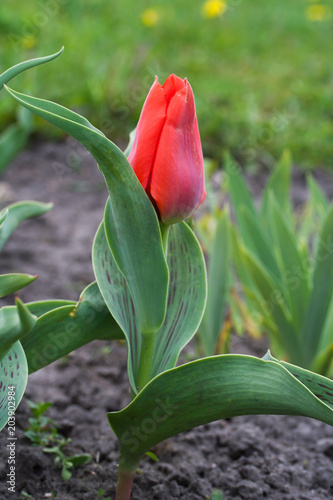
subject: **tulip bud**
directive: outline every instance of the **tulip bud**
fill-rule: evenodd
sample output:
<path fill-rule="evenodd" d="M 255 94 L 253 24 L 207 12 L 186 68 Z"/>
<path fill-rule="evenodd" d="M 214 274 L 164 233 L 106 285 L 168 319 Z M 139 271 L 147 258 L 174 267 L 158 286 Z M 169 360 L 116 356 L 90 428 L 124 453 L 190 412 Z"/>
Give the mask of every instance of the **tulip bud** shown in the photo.
<path fill-rule="evenodd" d="M 204 181 L 204 172 L 203 157 L 192 88 L 188 82 L 174 75 L 169 75 L 162 87 L 156 78 L 145 101 L 137 127 L 135 139 L 128 160 L 156 210 L 160 220 L 167 225 L 189 218 L 202 203 L 206 196 Z"/>

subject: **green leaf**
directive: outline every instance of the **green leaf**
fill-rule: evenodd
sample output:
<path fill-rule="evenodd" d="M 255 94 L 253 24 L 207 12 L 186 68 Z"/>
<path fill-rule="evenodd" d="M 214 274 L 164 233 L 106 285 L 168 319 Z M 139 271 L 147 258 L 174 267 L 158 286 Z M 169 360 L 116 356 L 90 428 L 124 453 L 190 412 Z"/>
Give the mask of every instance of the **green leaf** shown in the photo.
<path fill-rule="evenodd" d="M 10 68 L 4 72 L 0 76 L 0 92 L 4 84 L 6 84 L 13 78 L 22 72 L 28 69 L 50 61 L 51 61 L 61 55 L 64 49 L 62 46 L 61 50 L 51 55 L 33 59 L 22 62 Z"/>
<path fill-rule="evenodd" d="M 170 275 L 170 280 L 166 316 L 162 326 L 156 335 L 152 372 L 151 377 L 175 365 L 180 352 L 196 332 L 201 321 L 206 302 L 206 272 L 204 260 L 200 246 L 193 232 L 185 222 L 181 222 L 169 228 L 167 251 L 167 259 Z"/>
<path fill-rule="evenodd" d="M 8 92 L 20 103 L 38 115 L 70 134 L 87 148 L 97 161 L 106 181 L 110 196 L 110 200 L 106 210 L 105 223 L 106 236 L 114 258 L 121 272 L 127 281 L 140 312 L 140 319 L 142 332 L 155 333 L 164 321 L 168 283 L 168 270 L 163 252 L 161 236 L 157 217 L 154 209 L 125 156 L 117 147 L 87 121 L 79 115 L 57 104 L 21 94 L 7 88 Z"/>
<path fill-rule="evenodd" d="M 17 153 L 25 147 L 29 134 L 29 132 L 19 124 L 13 124 L 5 129 L 0 135 L 0 172 L 2 172 L 6 166 L 10 163 Z"/>
<path fill-rule="evenodd" d="M 216 231 L 213 246 L 209 256 L 208 269 L 208 286 L 207 303 L 199 330 L 200 341 L 205 355 L 210 355 L 214 354 L 218 339 L 224 322 L 226 310 L 226 299 L 229 281 L 229 253 L 230 255 L 229 219 L 228 212 L 224 211 L 218 216 Z"/>
<path fill-rule="evenodd" d="M 122 332 L 108 310 L 99 292 L 98 285 L 94 282 L 83 291 L 76 306 L 70 305 L 57 308 L 49 311 L 39 317 L 34 328 L 21 341 L 26 354 L 30 373 L 38 370 L 78 348 L 93 340 L 114 340 L 123 338 Z"/>
<path fill-rule="evenodd" d="M 309 366 L 317 353 L 329 308 L 333 294 L 333 204 L 324 221 L 318 243 L 318 246 L 314 257 L 315 261 L 313 276 L 313 285 L 308 304 L 307 313 L 305 316 L 301 332 L 302 344 L 305 359 Z"/>
<path fill-rule="evenodd" d="M 269 194 L 269 205 L 266 209 L 270 211 L 270 217 L 273 225 L 272 229 L 275 236 L 274 240 L 278 258 L 280 263 L 280 274 L 282 277 L 283 285 L 287 292 L 286 297 L 292 316 L 292 322 L 296 331 L 299 331 L 304 320 L 309 296 L 308 271 L 308 263 L 304 261 L 303 257 L 297 247 L 297 237 L 287 222 L 272 192 Z M 302 281 L 300 278 L 301 273 Z"/>
<path fill-rule="evenodd" d="M 242 176 L 240 171 L 230 158 L 226 168 L 229 175 L 229 191 L 233 209 L 235 213 L 242 239 L 246 247 L 263 262 L 268 269 L 277 277 L 279 277 L 279 271 L 271 249 L 271 245 L 266 233 L 260 224 L 257 212 L 255 208 L 252 196 Z"/>
<path fill-rule="evenodd" d="M 12 345 L 10 349 L 1 360 L 0 367 L 0 431 L 7 423 L 10 411 L 16 410 L 22 398 L 26 387 L 28 376 L 28 372 L 27 363 L 24 351 L 19 341 L 17 341 Z M 13 401 L 11 398 L 9 391 L 11 387 L 14 387 L 15 396 Z"/>
<path fill-rule="evenodd" d="M 6 274 L 0 275 L 0 297 L 3 297 L 7 295 L 23 288 L 33 282 L 38 276 L 34 276 L 26 274 L 13 273 L 11 274 Z"/>
<path fill-rule="evenodd" d="M 283 346 L 289 358 L 301 366 L 303 362 L 302 352 L 299 345 L 297 333 L 292 323 L 292 318 L 286 304 L 282 289 L 280 285 L 275 279 L 252 254 L 242 247 L 241 251 L 243 260 L 248 270 L 257 289 L 261 295 L 262 312 L 267 316 L 271 316 L 277 326 L 280 337 L 279 341 Z"/>
<path fill-rule="evenodd" d="M 68 457 L 66 457 L 66 461 L 70 462 L 72 465 L 72 467 L 76 467 L 88 464 L 92 461 L 92 456 L 89 454 L 81 454 L 79 455 L 75 455 Z"/>
<path fill-rule="evenodd" d="M 267 361 L 246 355 L 221 355 L 198 360 L 164 372 L 153 379 L 136 397 L 127 407 L 120 411 L 107 414 L 109 422 L 119 440 L 120 450 L 120 468 L 134 471 L 142 455 L 158 443 L 176 434 L 213 421 L 240 415 L 269 414 L 304 415 L 333 425 L 333 381 L 301 369 L 283 365 L 274 361 Z M 309 374 L 312 382 L 306 382 Z M 326 392 L 332 393 L 329 397 Z"/>
<path fill-rule="evenodd" d="M 76 302 L 67 300 L 47 300 L 45 301 L 39 301 L 27 303 L 26 306 L 32 314 L 33 314 L 38 317 L 39 317 L 48 312 L 54 309 L 60 308 L 64 306 L 70 306 L 74 308 L 76 304 Z"/>
<path fill-rule="evenodd" d="M 269 204 L 270 206 L 269 196 L 270 192 L 273 192 L 281 211 L 289 221 L 293 219 L 290 197 L 291 178 L 292 158 L 289 150 L 285 150 L 280 158 L 266 184 L 262 195 L 261 210 L 261 215 L 264 222 L 269 228 Z"/>
<path fill-rule="evenodd" d="M 43 214 L 47 212 L 52 208 L 53 204 L 51 203 L 44 203 L 33 201 L 23 201 L 21 202 L 15 203 L 8 206 L 1 211 L 0 212 L 0 216 L 3 215 L 7 210 L 7 215 L 5 219 L 0 227 L 0 250 L 11 234 L 22 221 L 32 217 L 36 217 Z"/>
<path fill-rule="evenodd" d="M 136 128 L 132 130 L 129 135 L 129 142 L 124 152 L 124 156 L 125 155 L 127 159 L 130 153 L 133 145 L 136 133 Z"/>
<path fill-rule="evenodd" d="M 29 312 L 28 308 L 18 299 L 16 299 L 16 306 L 7 306 L 0 309 L 0 361 L 5 355 L 18 340 L 21 339 L 30 332 L 36 322 L 37 318 Z"/>
<path fill-rule="evenodd" d="M 244 206 L 239 212 L 241 219 L 240 230 L 243 241 L 247 249 L 255 255 L 265 267 L 269 273 L 273 274 L 275 279 L 280 281 L 280 273 L 273 251 L 271 242 L 268 238 L 267 234 L 261 226 L 257 215 L 253 216 Z"/>
<path fill-rule="evenodd" d="M 228 181 L 229 191 L 236 217 L 240 225 L 242 226 L 242 219 L 241 215 L 239 211 L 242 207 L 246 207 L 248 211 L 253 217 L 257 217 L 257 212 L 255 208 L 252 196 L 243 177 L 242 173 L 240 169 L 230 156 L 229 154 L 225 156 L 226 168 L 226 172 Z"/>
<path fill-rule="evenodd" d="M 200 322 L 205 304 L 206 296 L 206 287 L 205 266 L 201 250 L 193 231 L 183 222 L 171 227 L 169 231 L 167 257 L 170 273 L 170 280 L 167 311 L 163 325 L 157 333 L 153 361 L 152 375 L 175 365 L 181 350 L 193 336 Z M 128 349 L 128 373 L 133 390 L 137 392 L 137 382 L 142 345 L 142 340 L 137 309 L 126 281 L 120 272 L 109 250 L 102 223 L 97 232 L 93 247 L 93 262 L 95 275 L 103 297 L 113 316 L 122 329 L 126 337 Z"/>
<path fill-rule="evenodd" d="M 324 193 L 319 185 L 315 180 L 312 175 L 308 175 L 307 178 L 307 185 L 311 195 L 313 203 L 317 210 L 320 211 L 321 215 L 324 215 L 329 209 L 329 203 Z"/>
<path fill-rule="evenodd" d="M 95 276 L 102 296 L 113 317 L 117 322 L 124 333 L 127 342 L 128 356 L 128 373 L 130 382 L 133 390 L 137 392 L 136 384 L 138 373 L 142 341 L 142 337 L 137 313 L 130 290 L 124 277 L 120 271 L 113 257 L 106 239 L 103 222 L 101 223 L 97 231 L 93 245 L 92 256 Z"/>

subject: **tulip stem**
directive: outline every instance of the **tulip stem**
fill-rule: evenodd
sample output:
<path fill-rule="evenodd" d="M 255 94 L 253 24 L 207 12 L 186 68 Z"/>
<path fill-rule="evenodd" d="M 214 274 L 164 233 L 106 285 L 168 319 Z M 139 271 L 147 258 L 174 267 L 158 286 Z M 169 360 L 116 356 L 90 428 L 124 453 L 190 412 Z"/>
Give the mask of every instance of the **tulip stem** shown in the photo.
<path fill-rule="evenodd" d="M 166 225 L 162 222 L 159 223 L 160 227 L 161 235 L 162 239 L 162 243 L 164 252 L 165 255 L 167 252 L 167 248 L 168 234 L 170 226 L 168 225 Z"/>
<path fill-rule="evenodd" d="M 131 493 L 132 489 L 133 479 L 136 471 L 136 467 L 134 470 L 128 470 L 119 466 L 118 473 L 118 477 L 116 495 L 116 500 L 130 500 Z M 120 464 L 121 462 L 121 456 L 120 458 Z"/>
<path fill-rule="evenodd" d="M 154 333 L 142 333 L 142 340 L 140 358 L 138 374 L 137 379 L 137 387 L 140 392 L 144 387 L 151 379 L 151 370 L 153 361 L 153 357 L 155 344 L 155 339 L 156 335 L 154 331 Z"/>

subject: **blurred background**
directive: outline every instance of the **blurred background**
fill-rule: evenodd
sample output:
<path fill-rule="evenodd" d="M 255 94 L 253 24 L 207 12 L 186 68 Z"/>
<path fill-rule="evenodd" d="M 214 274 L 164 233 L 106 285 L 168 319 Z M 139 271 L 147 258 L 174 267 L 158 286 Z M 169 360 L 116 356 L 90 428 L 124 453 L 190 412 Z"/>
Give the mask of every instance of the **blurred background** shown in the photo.
<path fill-rule="evenodd" d="M 53 53 L 65 46 L 65 53 L 57 60 L 24 73 L 10 84 L 14 89 L 58 102 L 84 115 L 116 143 L 124 144 L 130 131 L 135 127 L 146 95 L 157 74 L 161 84 L 171 72 L 188 79 L 195 93 L 199 124 L 205 156 L 220 162 L 224 151 L 229 150 L 239 163 L 252 170 L 262 166 L 270 168 L 286 147 L 290 148 L 295 164 L 307 169 L 319 166 L 333 168 L 333 2 L 329 0 L 292 0 L 288 2 L 260 0 L 173 0 L 165 1 L 67 0 L 12 0 L 0 4 L 0 72 L 23 60 Z M 16 121 L 18 108 L 3 92 L 0 99 L 0 131 Z M 33 132 L 48 138 L 61 138 L 61 133 L 34 116 L 31 126 Z"/>

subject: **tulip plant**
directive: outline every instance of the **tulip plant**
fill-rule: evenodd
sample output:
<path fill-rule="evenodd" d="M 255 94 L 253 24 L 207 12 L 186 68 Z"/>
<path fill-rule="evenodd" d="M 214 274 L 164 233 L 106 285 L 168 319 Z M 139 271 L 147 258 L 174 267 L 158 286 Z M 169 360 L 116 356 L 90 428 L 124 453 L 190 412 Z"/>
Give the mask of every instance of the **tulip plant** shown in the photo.
<path fill-rule="evenodd" d="M 25 107 L 73 136 L 91 152 L 104 176 L 109 195 L 104 214 L 93 244 L 92 256 L 96 282 L 86 288 L 77 304 L 41 303 L 27 306 L 38 318 L 34 327 L 22 340 L 30 371 L 35 371 L 92 339 L 126 339 L 128 358 L 128 375 L 133 400 L 124 408 L 107 414 L 108 421 L 119 441 L 119 460 L 117 500 L 129 499 L 134 475 L 141 457 L 160 441 L 192 427 L 223 418 L 246 414 L 263 413 L 306 415 L 333 425 L 333 382 L 323 377 L 274 359 L 268 354 L 265 359 L 239 355 L 225 355 L 209 357 L 175 367 L 181 350 L 195 334 L 202 317 L 206 301 L 206 271 L 201 249 L 191 227 L 182 219 L 190 217 L 205 197 L 202 154 L 192 90 L 187 80 L 171 75 L 162 86 L 156 79 L 145 103 L 134 139 L 124 153 L 83 117 L 55 103 L 28 96 L 6 88 L 10 95 Z"/>

